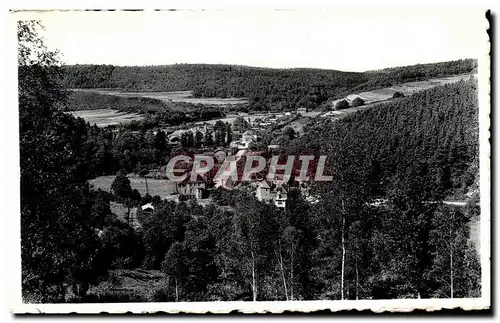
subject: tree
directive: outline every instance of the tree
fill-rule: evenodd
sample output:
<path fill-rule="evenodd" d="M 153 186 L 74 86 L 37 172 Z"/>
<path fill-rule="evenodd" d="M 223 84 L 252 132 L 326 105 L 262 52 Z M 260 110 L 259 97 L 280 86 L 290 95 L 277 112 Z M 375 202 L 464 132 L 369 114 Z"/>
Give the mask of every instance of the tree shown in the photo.
<path fill-rule="evenodd" d="M 129 180 L 124 172 L 119 172 L 111 185 L 111 189 L 114 194 L 118 197 L 123 199 L 127 198 L 131 196 L 132 190 L 130 183 L 130 180 Z"/>
<path fill-rule="evenodd" d="M 131 191 L 130 198 L 136 204 L 141 201 L 142 198 L 140 192 L 136 189 L 134 189 Z"/>
<path fill-rule="evenodd" d="M 349 102 L 347 100 L 343 99 L 344 100 L 338 101 L 335 105 L 335 110 L 339 110 L 349 108 Z"/>
<path fill-rule="evenodd" d="M 106 219 L 111 213 L 110 204 L 110 199 L 107 193 L 99 189 L 98 191 L 94 192 L 93 197 L 93 201 L 92 205 L 91 210 L 92 217 L 96 223 L 100 223 L 98 227 L 102 229 Z"/>
<path fill-rule="evenodd" d="M 429 278 L 437 288 L 434 291 L 434 296 L 447 298 L 462 297 L 470 297 L 469 292 L 475 290 L 470 285 L 479 284 L 472 281 L 478 277 L 478 269 L 475 265 L 474 256 L 475 251 L 469 246 L 467 241 L 470 235 L 469 223 L 470 219 L 460 210 L 456 207 L 442 206 L 434 215 L 432 223 L 433 227 L 430 233 L 430 243 L 434 250 L 432 267 L 429 272 Z"/>
<path fill-rule="evenodd" d="M 296 135 L 296 134 L 293 128 L 289 127 L 287 127 L 286 129 L 285 127 L 284 133 L 288 139 L 288 140 L 292 140 L 295 139 Z"/>
<path fill-rule="evenodd" d="M 194 147 L 194 135 L 192 131 L 187 131 L 187 147 Z"/>
<path fill-rule="evenodd" d="M 299 242 L 302 237 L 302 232 L 294 227 L 293 226 L 289 226 L 284 229 L 281 237 L 278 241 L 277 256 L 281 274 L 283 281 L 284 291 L 286 296 L 286 300 L 294 300 L 295 294 L 296 277 L 295 272 L 297 264 Z M 288 260 L 288 265 L 284 262 Z"/>
<path fill-rule="evenodd" d="M 354 289 L 355 299 L 358 300 L 362 294 L 363 295 L 362 299 L 370 296 L 365 293 L 363 286 L 364 279 L 363 278 L 367 276 L 367 272 L 369 269 L 364 266 L 364 255 L 368 252 L 368 248 L 364 228 L 364 219 L 360 218 L 352 223 L 349 228 L 347 234 L 347 239 L 346 243 L 349 247 L 347 251 L 347 256 L 352 262 L 348 272 L 350 277 L 354 278 Z"/>
<path fill-rule="evenodd" d="M 188 130 L 188 131 L 183 132 L 181 135 L 181 144 L 183 148 L 192 148 L 194 145 L 194 137 L 193 132 L 192 132 Z"/>
<path fill-rule="evenodd" d="M 164 156 L 168 154 L 169 148 L 168 146 L 165 132 L 163 130 L 159 130 L 155 136 L 153 145 L 156 150 L 156 162 L 159 163 L 163 160 Z"/>
<path fill-rule="evenodd" d="M 256 301 L 260 298 L 264 298 L 264 281 L 271 273 L 266 265 L 266 259 L 274 259 L 275 249 L 275 242 L 279 237 L 278 226 L 276 222 L 277 215 L 275 205 L 263 204 L 257 200 L 251 191 L 242 190 L 236 198 L 236 204 L 232 227 L 230 250 L 232 250 L 230 257 L 235 259 L 235 264 L 242 276 L 243 281 L 250 286 L 251 290 L 252 300 Z"/>
<path fill-rule="evenodd" d="M 143 257 L 144 247 L 140 238 L 131 227 L 114 217 L 104 229 L 101 237 L 103 246 L 103 249 L 101 254 L 105 259 L 109 267 L 122 269 L 123 268 L 127 268 L 132 269 L 139 265 Z"/>
<path fill-rule="evenodd" d="M 56 53 L 47 50 L 40 35 L 42 27 L 37 21 L 19 21 L 17 27 L 18 45 L 18 64 L 19 131 L 21 182 L 21 244 L 22 290 L 24 302 L 65 302 L 68 287 L 73 286 L 77 298 L 83 299 L 89 287 L 106 269 L 98 256 L 100 247 L 96 229 L 101 223 L 101 211 L 91 209 L 89 186 L 86 182 L 89 168 L 88 162 L 83 155 L 88 128 L 84 122 L 62 112 L 66 98 L 66 92 L 60 83 L 60 68 Z"/>
<path fill-rule="evenodd" d="M 194 147 L 196 148 L 200 148 L 202 146 L 203 142 L 203 133 L 199 131 L 196 131 L 194 139 Z"/>
<path fill-rule="evenodd" d="M 148 203 L 152 203 L 152 196 L 147 193 L 141 198 L 140 205 L 143 205 Z"/>
<path fill-rule="evenodd" d="M 227 146 L 233 141 L 231 125 L 230 123 L 226 123 L 226 144 Z"/>
<path fill-rule="evenodd" d="M 345 136 L 343 136 L 330 145 L 327 151 L 330 162 L 333 181 L 317 187 L 317 192 L 320 202 L 315 205 L 313 216 L 316 222 L 321 223 L 322 227 L 318 231 L 320 241 L 318 249 L 329 256 L 317 260 L 323 274 L 332 279 L 327 283 L 325 294 L 344 300 L 347 296 L 347 283 L 349 271 L 356 266 L 355 260 L 349 257 L 353 246 L 349 244 L 349 233 L 351 225 L 360 219 L 366 207 L 365 203 L 368 189 L 362 171 L 364 161 L 354 158 L 359 152 L 359 147 Z"/>
<path fill-rule="evenodd" d="M 401 92 L 398 91 L 393 94 L 393 98 L 400 98 L 404 97 L 404 94 Z"/>
<path fill-rule="evenodd" d="M 136 171 L 145 181 L 146 191 L 147 196 L 149 193 L 149 189 L 148 185 L 147 176 L 149 173 L 149 167 L 140 165 Z"/>
<path fill-rule="evenodd" d="M 361 106 L 365 104 L 365 101 L 361 98 L 360 97 L 356 97 L 352 102 L 352 107 L 356 107 Z"/>
<path fill-rule="evenodd" d="M 161 152 L 165 151 L 167 146 L 166 135 L 164 131 L 163 130 L 159 130 L 156 134 L 154 140 L 154 148 L 160 151 Z"/>
<path fill-rule="evenodd" d="M 213 138 L 212 132 L 207 128 L 207 129 L 204 136 L 204 145 L 205 147 L 209 147 L 213 146 L 214 143 Z"/>
<path fill-rule="evenodd" d="M 185 252 L 185 257 L 186 271 L 188 274 L 186 278 L 186 291 L 185 295 L 191 300 L 207 300 L 206 292 L 209 285 L 215 283 L 217 280 L 218 273 L 214 258 L 216 253 L 216 241 L 214 237 L 214 233 L 210 230 L 208 217 L 212 215 L 212 210 L 199 210 L 199 216 L 192 219 L 187 223 L 185 237 L 183 243 L 183 249 Z M 196 209 L 191 211 L 198 213 Z"/>
<path fill-rule="evenodd" d="M 249 129 L 249 125 L 247 121 L 242 117 L 238 117 L 233 121 L 232 125 L 232 129 L 235 131 L 233 132 L 242 133 Z"/>
<path fill-rule="evenodd" d="M 171 246 L 165 257 L 165 259 L 162 263 L 162 270 L 173 279 L 175 288 L 175 301 L 178 302 L 180 293 L 179 291 L 182 281 L 185 277 L 186 268 L 185 267 L 184 255 L 184 251 L 181 243 L 175 241 Z"/>
<path fill-rule="evenodd" d="M 226 140 L 226 127 L 225 123 L 219 120 L 215 123 L 214 129 L 215 131 L 215 144 L 218 146 L 225 146 Z"/>

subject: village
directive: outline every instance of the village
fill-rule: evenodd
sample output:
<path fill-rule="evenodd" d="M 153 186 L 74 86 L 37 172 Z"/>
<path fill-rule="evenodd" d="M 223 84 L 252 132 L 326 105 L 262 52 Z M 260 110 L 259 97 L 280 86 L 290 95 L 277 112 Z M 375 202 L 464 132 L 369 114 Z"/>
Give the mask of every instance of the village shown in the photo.
<path fill-rule="evenodd" d="M 198 175 L 194 181 L 188 175 L 184 180 L 175 183 L 175 190 L 165 199 L 177 202 L 182 201 L 192 200 L 202 205 L 208 204 L 211 199 L 211 192 L 219 188 L 226 189 L 239 189 L 244 186 L 251 186 L 255 191 L 255 195 L 259 201 L 270 203 L 281 209 L 285 208 L 289 190 L 298 190 L 305 198 L 309 196 L 311 179 L 299 176 L 300 168 L 293 167 L 291 176 L 286 176 L 284 171 L 277 170 L 275 176 L 270 179 L 265 176 L 272 159 L 267 159 L 265 168 L 259 172 L 252 174 L 251 178 L 243 179 L 242 173 L 244 162 L 250 157 L 264 156 L 279 152 L 280 145 L 276 144 L 262 145 L 261 141 L 263 133 L 269 132 L 275 127 L 281 127 L 307 114 L 307 109 L 299 108 L 296 112 L 292 113 L 271 114 L 259 117 L 250 117 L 247 113 L 242 113 L 229 120 L 233 122 L 242 122 L 247 125 L 244 130 L 234 129 L 232 135 L 234 139 L 229 143 L 228 147 L 219 147 L 193 148 L 188 154 L 192 156 L 197 154 L 214 159 L 215 167 L 209 172 Z M 215 123 L 207 122 L 172 131 L 167 136 L 169 145 L 174 149 L 181 147 L 182 138 L 188 134 L 195 136 L 197 132 L 212 134 L 214 141 L 216 129 Z M 238 180 L 234 180 L 233 176 L 219 177 L 215 176 L 217 171 L 222 165 L 226 158 L 232 158 L 236 162 L 238 169 Z M 164 165 L 158 168 L 150 169 L 148 173 L 143 176 L 146 187 L 148 180 L 160 180 L 171 181 L 168 177 L 169 165 Z M 185 173 L 191 172 L 193 168 L 193 159 L 189 162 L 180 162 L 175 165 L 176 172 Z M 144 210 L 153 206 L 143 206 Z"/>

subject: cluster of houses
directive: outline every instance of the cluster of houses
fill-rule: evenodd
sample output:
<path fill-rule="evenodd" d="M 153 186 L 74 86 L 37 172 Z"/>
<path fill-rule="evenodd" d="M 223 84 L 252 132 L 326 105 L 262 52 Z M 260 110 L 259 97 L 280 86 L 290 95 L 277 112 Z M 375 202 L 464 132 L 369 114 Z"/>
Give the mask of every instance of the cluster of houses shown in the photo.
<path fill-rule="evenodd" d="M 298 173 L 294 174 L 290 179 L 285 180 L 284 175 L 278 172 L 272 180 L 265 177 L 265 170 L 262 174 L 257 174 L 244 183 L 241 179 L 241 175 L 239 181 L 233 182 L 231 176 L 219 178 L 215 176 L 217 169 L 216 167 L 212 172 L 198 176 L 193 181 L 189 175 L 182 181 L 175 184 L 176 190 L 172 197 L 175 200 L 195 200 L 200 201 L 210 197 L 211 191 L 220 187 L 228 189 L 237 189 L 242 186 L 247 185 L 254 186 L 256 198 L 260 201 L 272 203 L 279 208 L 285 208 L 287 201 L 289 192 L 293 190 L 297 190 L 305 197 L 309 196 L 309 182 L 300 180 Z M 262 155 L 264 151 L 239 150 L 234 154 L 234 150 L 230 148 L 226 148 L 213 152 L 208 152 L 202 153 L 206 156 L 213 156 L 216 163 L 221 162 L 228 156 L 234 155 L 237 165 L 241 159 L 243 165 L 246 157 L 253 155 Z M 167 166 L 164 166 L 159 169 L 152 170 L 147 176 L 159 179 L 167 179 Z M 185 172 L 189 173 L 193 166 L 193 162 L 177 162 L 175 169 L 181 173 L 175 175 L 180 175 Z"/>
<path fill-rule="evenodd" d="M 272 126 L 279 124 L 281 120 L 291 117 L 303 115 L 307 113 L 307 108 L 300 108 L 293 114 L 289 112 L 278 114 L 271 114 L 256 118 L 251 118 L 246 114 L 239 114 L 249 125 L 248 130 L 241 133 L 237 131 L 233 131 L 233 135 L 237 136 L 237 139 L 231 142 L 227 148 L 219 148 L 215 150 L 213 148 L 201 149 L 195 153 L 211 156 L 220 161 L 228 156 L 235 155 L 237 160 L 245 156 L 262 153 L 251 150 L 259 140 L 258 134 Z M 285 208 L 287 203 L 288 195 L 291 190 L 298 190 L 306 197 L 309 193 L 309 183 L 296 181 L 286 182 L 279 178 L 273 180 L 263 179 L 251 181 L 249 184 L 255 187 L 255 193 L 258 200 L 266 202 L 272 203 L 279 208 Z M 230 178 L 224 182 L 215 182 L 213 174 L 205 176 L 198 176 L 194 182 L 188 177 L 183 181 L 176 184 L 175 200 L 186 200 L 190 199 L 201 200 L 208 198 L 211 190 L 219 187 L 234 188 L 239 185 L 245 185 L 249 183 L 231 183 Z M 209 130 L 213 130 L 213 125 L 205 124 L 186 129 L 175 130 L 168 135 L 168 140 L 171 145 L 175 145 L 180 143 L 181 137 L 184 132 L 189 131 L 194 132 L 199 131 L 204 134 Z M 145 177 L 160 179 L 167 179 L 166 172 L 166 165 L 160 168 L 150 170 L 150 173 Z M 180 169 L 189 170 L 192 165 L 187 164 L 183 165 L 176 165 L 176 169 Z M 279 145 L 269 145 L 267 150 L 272 151 L 279 149 Z"/>
<path fill-rule="evenodd" d="M 243 133 L 239 139 L 231 142 L 229 146 L 231 147 L 229 148 L 234 148 L 240 150 L 247 150 L 251 148 L 253 144 L 257 142 L 258 138 L 257 133 L 253 130 L 248 130 Z"/>

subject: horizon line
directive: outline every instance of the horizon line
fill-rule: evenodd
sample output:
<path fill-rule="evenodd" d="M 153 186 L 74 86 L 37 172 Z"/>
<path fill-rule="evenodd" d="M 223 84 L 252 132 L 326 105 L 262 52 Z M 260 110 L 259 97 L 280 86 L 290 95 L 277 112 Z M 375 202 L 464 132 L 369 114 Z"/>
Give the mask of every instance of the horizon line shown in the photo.
<path fill-rule="evenodd" d="M 352 71 L 339 69 L 315 67 L 276 67 L 262 66 L 238 64 L 224 63 L 189 63 L 185 62 L 183 63 L 159 64 L 130 65 L 119 65 L 104 63 L 61 63 L 61 66 L 102 66 L 125 67 L 165 67 L 179 65 L 194 65 L 219 66 L 242 67 L 259 69 L 280 70 L 314 70 L 333 71 L 351 73 L 361 73 L 382 71 L 388 69 L 409 67 L 423 65 L 428 65 L 470 60 L 478 63 L 478 58 L 465 57 L 467 58 L 458 58 L 450 60 L 429 62 L 420 63 L 416 63 L 409 65 L 398 65 L 360 71 Z"/>

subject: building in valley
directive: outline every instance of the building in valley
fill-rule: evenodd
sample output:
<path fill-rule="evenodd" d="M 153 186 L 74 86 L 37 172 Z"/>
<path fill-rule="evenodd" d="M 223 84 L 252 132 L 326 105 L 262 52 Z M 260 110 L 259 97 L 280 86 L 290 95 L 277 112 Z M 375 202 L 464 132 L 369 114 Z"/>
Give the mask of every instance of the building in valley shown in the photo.
<path fill-rule="evenodd" d="M 307 112 L 307 108 L 303 107 L 297 109 L 297 114 L 300 115 L 305 115 Z"/>
<path fill-rule="evenodd" d="M 278 184 L 271 182 L 267 180 L 261 180 L 256 186 L 256 198 L 260 201 L 267 202 L 271 202 L 279 208 L 286 208 L 286 203 L 288 196 L 288 190 L 286 184 Z"/>
<path fill-rule="evenodd" d="M 190 180 L 188 175 L 185 180 L 177 184 L 177 190 L 179 194 L 179 199 L 203 199 L 208 197 L 208 185 L 207 181 L 204 177 L 198 176 L 194 182 Z"/>

